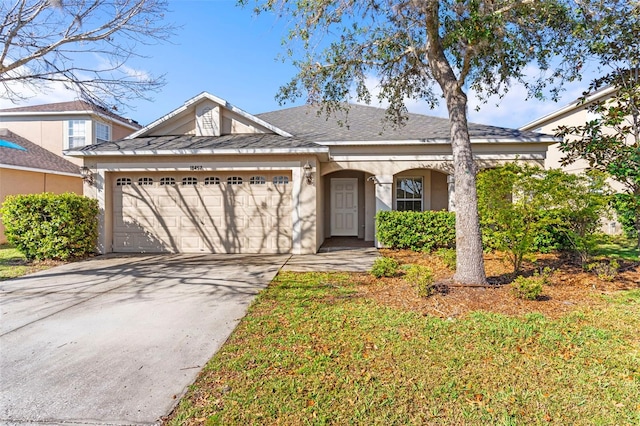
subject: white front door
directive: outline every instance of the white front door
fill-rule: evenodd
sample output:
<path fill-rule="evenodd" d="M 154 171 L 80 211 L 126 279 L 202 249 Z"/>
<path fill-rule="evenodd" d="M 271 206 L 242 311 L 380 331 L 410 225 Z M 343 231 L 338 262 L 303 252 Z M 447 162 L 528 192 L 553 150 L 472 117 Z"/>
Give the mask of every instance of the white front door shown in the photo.
<path fill-rule="evenodd" d="M 357 192 L 358 182 L 358 178 L 333 178 L 331 181 L 331 236 L 358 236 L 358 196 Z"/>

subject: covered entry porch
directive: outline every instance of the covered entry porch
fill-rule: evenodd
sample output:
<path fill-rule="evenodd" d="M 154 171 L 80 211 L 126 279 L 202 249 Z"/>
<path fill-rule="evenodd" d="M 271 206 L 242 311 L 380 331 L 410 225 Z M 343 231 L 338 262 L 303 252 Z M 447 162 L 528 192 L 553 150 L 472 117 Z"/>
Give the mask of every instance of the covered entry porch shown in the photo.
<path fill-rule="evenodd" d="M 321 181 L 318 189 L 322 202 L 319 208 L 322 212 L 322 234 L 324 238 L 323 247 L 333 247 L 342 244 L 357 247 L 360 241 L 375 244 L 375 213 L 380 210 L 420 211 L 437 210 L 448 210 L 452 208 L 453 190 L 452 181 L 444 171 L 433 169 L 411 167 L 390 175 L 377 174 L 365 170 L 347 169 L 328 171 L 321 176 Z"/>

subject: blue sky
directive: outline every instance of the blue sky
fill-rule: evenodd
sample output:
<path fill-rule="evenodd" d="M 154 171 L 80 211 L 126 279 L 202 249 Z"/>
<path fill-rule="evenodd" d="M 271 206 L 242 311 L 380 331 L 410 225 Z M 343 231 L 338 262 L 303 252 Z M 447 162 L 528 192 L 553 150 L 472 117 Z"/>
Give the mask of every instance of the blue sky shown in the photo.
<path fill-rule="evenodd" d="M 256 114 L 303 103 L 279 105 L 274 98 L 280 86 L 288 82 L 296 71 L 292 66 L 276 58 L 285 51 L 281 42 L 286 33 L 286 20 L 265 14 L 256 17 L 249 7 L 243 8 L 236 6 L 235 0 L 174 0 L 169 2 L 170 11 L 167 15 L 167 19 L 179 26 L 171 40 L 159 46 L 141 46 L 141 53 L 149 58 L 128 63 L 135 69 L 148 71 L 155 75 L 165 74 L 167 84 L 161 91 L 152 95 L 153 102 L 142 100 L 132 103 L 133 109 L 121 113 L 145 125 L 178 107 L 190 98 L 204 91 L 211 93 L 250 113 Z M 516 128 L 557 109 L 576 99 L 588 84 L 588 80 L 568 87 L 559 103 L 532 101 L 525 101 L 525 90 L 515 85 L 505 98 L 483 105 L 479 113 L 473 108 L 479 103 L 470 95 L 469 119 L 474 122 Z M 22 105 L 73 100 L 74 94 L 54 87 L 47 94 L 34 96 Z M 431 110 L 423 103 L 411 101 L 407 104 L 412 112 L 446 117 L 446 109 L 441 105 L 437 110 Z M 10 107 L 6 100 L 0 100 L 0 107 Z M 375 79 L 371 86 L 375 91 Z"/>

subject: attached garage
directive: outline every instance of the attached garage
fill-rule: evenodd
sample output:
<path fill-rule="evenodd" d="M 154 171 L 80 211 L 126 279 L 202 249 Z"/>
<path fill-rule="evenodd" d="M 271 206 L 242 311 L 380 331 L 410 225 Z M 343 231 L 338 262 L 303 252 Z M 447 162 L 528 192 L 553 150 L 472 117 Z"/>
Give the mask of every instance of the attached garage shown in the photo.
<path fill-rule="evenodd" d="M 113 252 L 253 253 L 290 253 L 292 248 L 292 198 L 291 171 L 276 172 L 240 172 L 218 173 L 207 172 L 114 174 L 111 180 L 113 199 Z"/>

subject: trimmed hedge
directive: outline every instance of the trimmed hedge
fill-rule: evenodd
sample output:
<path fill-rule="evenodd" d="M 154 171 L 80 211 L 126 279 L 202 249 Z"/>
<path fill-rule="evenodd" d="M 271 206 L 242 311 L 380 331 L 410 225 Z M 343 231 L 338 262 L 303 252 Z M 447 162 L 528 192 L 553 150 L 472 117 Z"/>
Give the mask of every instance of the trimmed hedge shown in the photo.
<path fill-rule="evenodd" d="M 376 234 L 379 241 L 385 246 L 400 249 L 410 249 L 416 251 L 432 251 L 439 248 L 449 248 L 455 246 L 455 213 L 445 211 L 426 211 L 422 212 L 404 211 L 379 211 L 376 216 Z"/>
<path fill-rule="evenodd" d="M 0 212 L 5 229 L 7 240 L 29 259 L 55 259 L 64 260 L 84 256 L 95 252 L 98 233 L 98 223 L 97 218 L 99 210 L 97 200 L 71 193 L 59 194 L 44 193 L 40 194 L 15 195 L 6 197 Z"/>

